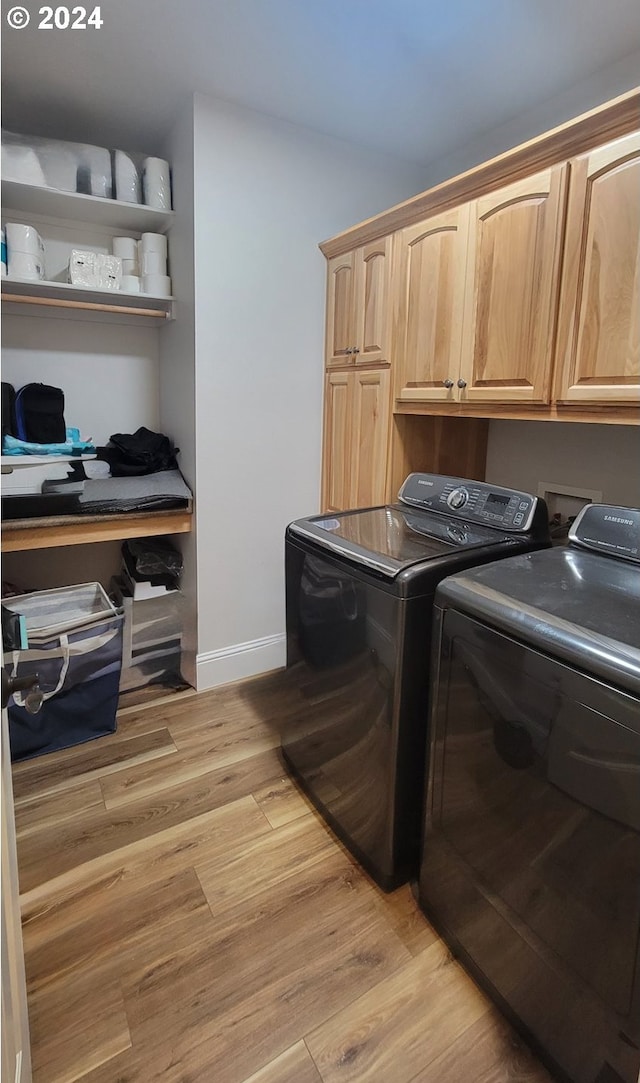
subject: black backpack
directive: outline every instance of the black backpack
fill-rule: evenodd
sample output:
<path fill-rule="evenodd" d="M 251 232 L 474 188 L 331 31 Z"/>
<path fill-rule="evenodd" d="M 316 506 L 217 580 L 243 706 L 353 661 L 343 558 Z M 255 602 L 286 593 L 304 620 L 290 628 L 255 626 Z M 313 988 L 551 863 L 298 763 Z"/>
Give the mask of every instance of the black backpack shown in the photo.
<path fill-rule="evenodd" d="M 66 438 L 66 427 L 64 415 L 64 394 L 62 389 L 39 383 L 29 383 L 19 390 L 15 398 L 16 434 L 20 440 L 32 443 L 43 444 L 65 443 Z"/>
<path fill-rule="evenodd" d="M 2 427 L 2 439 L 7 435 L 15 437 L 17 435 L 15 411 L 15 407 L 16 395 L 14 387 L 10 383 L 2 381 L 2 397 L 1 401 L 2 419 L 1 423 Z"/>

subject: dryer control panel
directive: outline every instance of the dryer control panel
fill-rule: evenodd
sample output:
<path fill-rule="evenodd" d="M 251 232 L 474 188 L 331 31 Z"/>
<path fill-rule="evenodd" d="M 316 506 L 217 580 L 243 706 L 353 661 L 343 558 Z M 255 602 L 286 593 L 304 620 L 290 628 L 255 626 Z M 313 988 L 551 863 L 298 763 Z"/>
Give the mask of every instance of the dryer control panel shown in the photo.
<path fill-rule="evenodd" d="M 609 505 L 591 504 L 585 506 L 577 516 L 569 532 L 569 540 L 571 544 L 590 549 L 605 555 L 640 564 L 640 509 Z"/>
<path fill-rule="evenodd" d="M 399 492 L 399 499 L 402 503 L 497 528 L 508 532 L 524 533 L 530 530 L 539 501 L 536 497 L 526 493 L 472 480 L 422 473 L 408 475 Z"/>

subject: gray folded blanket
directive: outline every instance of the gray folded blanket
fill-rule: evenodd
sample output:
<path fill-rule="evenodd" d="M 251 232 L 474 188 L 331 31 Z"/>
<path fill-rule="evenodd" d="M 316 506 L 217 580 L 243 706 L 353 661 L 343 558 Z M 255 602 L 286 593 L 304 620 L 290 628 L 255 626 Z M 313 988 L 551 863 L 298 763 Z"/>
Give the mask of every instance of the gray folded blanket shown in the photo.
<path fill-rule="evenodd" d="M 179 470 L 174 469 L 141 476 L 121 477 L 85 481 L 83 493 L 79 496 L 80 510 L 83 514 L 89 512 L 100 514 L 182 507 L 188 506 L 192 495 Z"/>

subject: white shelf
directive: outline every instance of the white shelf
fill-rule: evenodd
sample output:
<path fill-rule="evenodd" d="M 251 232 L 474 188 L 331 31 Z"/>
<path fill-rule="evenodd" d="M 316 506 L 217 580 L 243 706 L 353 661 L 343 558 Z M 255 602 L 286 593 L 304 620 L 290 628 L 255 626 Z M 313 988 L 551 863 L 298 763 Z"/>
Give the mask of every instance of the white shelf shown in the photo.
<path fill-rule="evenodd" d="M 60 219 L 85 222 L 129 231 L 165 233 L 172 224 L 174 213 L 156 210 L 141 204 L 128 203 L 112 199 L 62 191 L 13 181 L 2 180 L 2 208 Z"/>
<path fill-rule="evenodd" d="M 27 454 L 15 455 L 4 455 L 0 456 L 0 462 L 2 466 L 18 467 L 20 466 L 49 465 L 53 463 L 74 462 L 96 459 L 97 453 L 84 453 L 79 455 L 64 454 L 56 455 L 31 455 Z"/>
<path fill-rule="evenodd" d="M 126 298 L 128 303 L 133 299 L 140 303 L 143 308 L 147 302 L 165 305 L 174 300 L 174 296 L 166 296 L 160 297 L 139 292 L 130 292 L 112 289 L 93 289 L 69 283 L 44 280 L 36 280 L 5 276 L 2 280 L 2 292 L 18 292 L 44 296 L 69 296 L 77 299 L 79 295 L 85 295 L 102 299 Z"/>
<path fill-rule="evenodd" d="M 172 297 L 157 297 L 140 293 L 129 293 L 119 290 L 105 290 L 89 289 L 67 283 L 27 280 L 7 277 L 1 279 L 1 291 L 4 302 L 45 307 L 60 308 L 168 319 L 172 316 Z"/>

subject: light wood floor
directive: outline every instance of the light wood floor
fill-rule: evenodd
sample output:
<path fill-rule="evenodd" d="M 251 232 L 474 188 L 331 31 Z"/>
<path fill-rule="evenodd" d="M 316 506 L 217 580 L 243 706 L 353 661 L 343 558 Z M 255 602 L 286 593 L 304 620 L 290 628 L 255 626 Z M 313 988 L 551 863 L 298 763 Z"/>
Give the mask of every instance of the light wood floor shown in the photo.
<path fill-rule="evenodd" d="M 277 674 L 206 693 L 177 695 L 121 713 L 117 735 L 15 766 L 14 778 L 25 946 L 35 1083 L 352 1083 L 548 1083 L 549 1077 L 453 959 L 416 906 L 408 886 L 385 896 L 354 863 L 285 774 L 278 753 L 282 720 L 300 707 Z"/>

